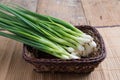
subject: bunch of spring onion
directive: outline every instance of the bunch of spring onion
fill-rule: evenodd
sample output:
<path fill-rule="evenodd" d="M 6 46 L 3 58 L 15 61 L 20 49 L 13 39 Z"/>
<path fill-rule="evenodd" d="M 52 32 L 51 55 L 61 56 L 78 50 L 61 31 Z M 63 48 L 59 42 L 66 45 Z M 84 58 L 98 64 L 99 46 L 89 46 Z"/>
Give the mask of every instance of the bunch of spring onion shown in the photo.
<path fill-rule="evenodd" d="M 44 15 L 39 14 L 28 10 L 17 6 L 8 6 L 1 4 L 0 5 L 0 28 L 1 28 L 6 30 L 10 32 L 8 33 L 1 31 L 0 30 L 0 35 L 8 38 L 16 40 L 23 43 L 31 46 L 37 49 L 61 59 L 80 59 L 81 56 L 87 56 L 92 52 L 96 50 L 96 44 L 91 36 L 84 33 L 69 23 L 64 21 L 50 16 Z"/>

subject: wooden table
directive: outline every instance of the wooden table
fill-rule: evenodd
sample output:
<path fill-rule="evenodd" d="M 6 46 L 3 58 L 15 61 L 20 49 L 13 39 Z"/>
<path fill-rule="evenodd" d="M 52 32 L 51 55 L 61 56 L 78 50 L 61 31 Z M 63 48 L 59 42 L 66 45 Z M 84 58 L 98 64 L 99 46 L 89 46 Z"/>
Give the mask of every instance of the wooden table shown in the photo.
<path fill-rule="evenodd" d="M 63 19 L 75 25 L 92 25 L 92 26 L 97 28 L 103 37 L 106 45 L 107 53 L 107 57 L 92 73 L 88 75 L 76 74 L 64 74 L 58 73 L 54 74 L 50 73 L 37 73 L 32 70 L 33 68 L 34 67 L 24 61 L 22 57 L 22 44 L 13 40 L 4 37 L 0 37 L 0 80 L 120 80 L 120 0 L 0 0 L 1 3 L 5 3 L 4 4 L 9 2 L 16 3 L 26 8 L 39 13 L 44 14 L 50 15 L 56 17 Z"/>

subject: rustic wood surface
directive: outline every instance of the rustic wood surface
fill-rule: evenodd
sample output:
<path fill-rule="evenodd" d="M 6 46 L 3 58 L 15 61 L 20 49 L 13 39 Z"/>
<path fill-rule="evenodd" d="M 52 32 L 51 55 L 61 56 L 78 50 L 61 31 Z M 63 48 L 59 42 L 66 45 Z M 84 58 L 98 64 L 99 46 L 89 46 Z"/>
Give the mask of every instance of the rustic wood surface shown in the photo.
<path fill-rule="evenodd" d="M 5 4 L 9 3 L 9 2 L 18 4 L 28 9 L 38 13 L 45 14 L 60 18 L 65 20 L 75 25 L 92 25 L 92 26 L 97 28 L 103 37 L 103 39 L 104 39 L 107 51 L 107 57 L 91 74 L 87 75 L 80 74 L 58 73 L 55 74 L 51 73 L 37 73 L 32 70 L 33 68 L 34 67 L 24 61 L 22 57 L 22 44 L 13 40 L 3 37 L 0 36 L 0 80 L 120 80 L 120 33 L 120 0 L 0 0 L 0 3 L 4 3 Z"/>

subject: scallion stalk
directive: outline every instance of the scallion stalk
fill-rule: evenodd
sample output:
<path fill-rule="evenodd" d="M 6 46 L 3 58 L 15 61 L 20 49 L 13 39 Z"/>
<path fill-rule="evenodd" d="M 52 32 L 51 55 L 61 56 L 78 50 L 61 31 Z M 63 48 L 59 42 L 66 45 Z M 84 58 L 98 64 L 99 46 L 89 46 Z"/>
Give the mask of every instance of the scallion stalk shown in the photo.
<path fill-rule="evenodd" d="M 0 35 L 5 37 L 10 38 L 23 43 L 29 45 L 49 54 L 62 59 L 80 59 L 81 56 L 87 56 L 92 52 L 96 51 L 97 50 L 96 48 L 97 46 L 93 38 L 89 35 L 83 32 L 75 27 L 71 24 L 67 22 L 51 16 L 39 14 L 28 10 L 17 6 L 18 7 L 12 7 L 1 4 L 0 5 L 0 28 L 4 29 L 10 32 L 11 33 L 0 32 Z"/>

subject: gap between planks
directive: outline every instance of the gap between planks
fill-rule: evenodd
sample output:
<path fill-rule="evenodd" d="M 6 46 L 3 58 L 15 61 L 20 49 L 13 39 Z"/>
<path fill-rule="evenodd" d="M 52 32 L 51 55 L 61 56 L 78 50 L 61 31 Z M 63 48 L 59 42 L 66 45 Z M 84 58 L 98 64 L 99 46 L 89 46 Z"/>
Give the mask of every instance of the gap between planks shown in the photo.
<path fill-rule="evenodd" d="M 99 28 L 113 28 L 120 27 L 120 25 L 111 25 L 109 26 L 94 26 L 92 27 Z"/>

